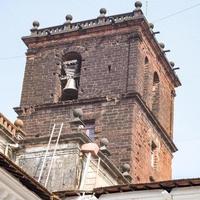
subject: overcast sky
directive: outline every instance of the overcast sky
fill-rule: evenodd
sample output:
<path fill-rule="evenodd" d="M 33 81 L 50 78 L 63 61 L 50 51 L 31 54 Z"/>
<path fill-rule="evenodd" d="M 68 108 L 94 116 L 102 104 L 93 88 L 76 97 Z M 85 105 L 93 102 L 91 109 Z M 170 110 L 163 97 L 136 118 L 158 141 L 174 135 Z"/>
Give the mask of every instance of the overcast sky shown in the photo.
<path fill-rule="evenodd" d="M 155 26 L 155 31 L 160 31 L 160 35 L 156 36 L 158 40 L 165 43 L 166 48 L 172 51 L 166 55 L 168 58 L 176 63 L 176 67 L 180 67 L 180 71 L 177 71 L 183 86 L 177 89 L 177 94 L 175 106 L 174 135 L 174 140 L 179 150 L 174 156 L 173 167 L 173 178 L 179 178 L 200 177 L 200 156 L 197 155 L 200 153 L 200 132 L 199 128 L 200 120 L 200 66 L 199 62 L 200 54 L 200 0 L 143 0 L 143 11 L 146 15 L 149 22 L 153 22 Z M 73 15 L 73 21 L 95 18 L 99 15 L 99 9 L 103 7 L 107 8 L 107 15 L 120 14 L 120 13 L 131 12 L 134 8 L 134 0 L 38 0 L 2 0 L 0 3 L 0 23 L 1 27 L 0 36 L 0 111 L 12 121 L 17 117 L 12 108 L 20 105 L 19 104 L 25 64 L 25 57 L 26 47 L 23 43 L 20 38 L 30 34 L 29 30 L 32 26 L 32 21 L 38 20 L 42 27 L 64 24 L 65 20 L 65 16 L 69 13 Z"/>

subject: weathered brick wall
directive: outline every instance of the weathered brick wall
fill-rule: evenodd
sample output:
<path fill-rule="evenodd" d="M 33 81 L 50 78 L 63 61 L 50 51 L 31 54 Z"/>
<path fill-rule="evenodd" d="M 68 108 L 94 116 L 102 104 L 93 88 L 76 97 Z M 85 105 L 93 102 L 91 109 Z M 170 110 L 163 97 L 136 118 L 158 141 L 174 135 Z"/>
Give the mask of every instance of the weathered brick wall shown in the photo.
<path fill-rule="evenodd" d="M 137 45 L 139 49 L 137 55 L 138 56 L 139 55 L 138 63 L 137 78 L 136 83 L 137 81 L 136 89 L 146 103 L 149 108 L 152 109 L 152 93 L 154 72 L 157 72 L 159 79 L 159 104 L 158 113 L 156 116 L 169 135 L 172 135 L 173 119 L 173 102 L 174 100 L 171 94 L 174 90 L 174 87 L 170 79 L 160 61 L 160 59 L 151 48 L 149 48 L 150 45 L 143 35 L 141 42 Z M 145 63 L 145 59 L 149 59 L 147 63 Z"/>
<path fill-rule="evenodd" d="M 32 56 L 27 56 L 26 68 L 25 69 L 23 88 L 22 92 L 21 101 L 21 106 L 33 105 L 47 103 L 54 101 L 52 95 L 55 89 L 56 85 L 56 77 L 54 73 L 56 74 L 58 66 L 56 65 L 56 61 L 54 57 L 54 50 L 45 50 L 45 52 L 38 52 Z"/>
<path fill-rule="evenodd" d="M 150 181 L 150 176 L 152 176 L 154 180 L 158 181 L 171 179 L 171 163 L 172 155 L 169 149 L 160 136 L 158 131 L 154 125 L 149 120 L 146 114 L 142 111 L 141 107 L 137 104 L 135 104 L 134 109 L 134 113 L 137 113 L 137 115 L 134 115 L 134 119 L 133 121 L 138 123 L 134 123 L 133 130 L 133 136 L 132 145 L 133 149 L 132 158 L 132 171 L 134 182 L 146 182 Z M 152 168 L 151 161 L 151 143 L 152 141 L 157 145 L 155 165 Z"/>
<path fill-rule="evenodd" d="M 97 142 L 104 137 L 108 138 L 110 142 L 108 147 L 111 152 L 111 159 L 116 165 L 120 167 L 121 165 L 130 161 L 131 147 L 132 134 L 133 112 L 133 107 L 134 99 L 128 99 L 116 104 L 114 101 L 109 102 L 91 103 L 86 105 L 82 104 L 63 106 L 52 108 L 48 108 L 42 109 L 32 113 L 28 116 L 20 116 L 23 120 L 25 125 L 24 129 L 27 134 L 40 136 L 43 135 L 50 135 L 50 130 L 54 122 L 55 123 L 64 123 L 63 132 L 61 133 L 72 133 L 70 122 L 73 118 L 72 117 L 72 109 L 81 108 L 83 109 L 83 121 L 91 120 L 95 120 L 95 138 Z"/>

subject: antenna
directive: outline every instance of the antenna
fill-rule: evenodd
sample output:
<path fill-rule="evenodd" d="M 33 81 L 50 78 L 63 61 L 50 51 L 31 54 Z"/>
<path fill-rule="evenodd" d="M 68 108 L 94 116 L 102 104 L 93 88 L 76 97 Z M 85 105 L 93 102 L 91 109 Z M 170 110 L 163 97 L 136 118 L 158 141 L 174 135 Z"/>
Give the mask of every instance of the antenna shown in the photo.
<path fill-rule="evenodd" d="M 145 15 L 147 16 L 148 12 L 148 0 L 146 0 L 146 11 Z"/>

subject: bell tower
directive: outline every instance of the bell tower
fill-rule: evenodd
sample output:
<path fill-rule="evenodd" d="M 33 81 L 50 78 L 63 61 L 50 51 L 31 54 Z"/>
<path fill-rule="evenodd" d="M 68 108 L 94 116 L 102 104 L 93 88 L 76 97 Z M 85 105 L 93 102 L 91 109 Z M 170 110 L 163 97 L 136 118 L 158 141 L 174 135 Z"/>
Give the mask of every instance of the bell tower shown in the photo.
<path fill-rule="evenodd" d="M 52 122 L 64 122 L 63 129 L 65 133 L 72 133 L 73 129 L 72 121 L 72 113 L 74 109 L 82 109 L 83 113 L 82 121 L 85 125 L 86 133 L 90 139 L 98 143 L 102 137 L 109 140 L 110 159 L 118 168 L 127 163 L 130 167 L 130 172 L 134 183 L 167 180 L 171 178 L 171 163 L 173 154 L 177 149 L 173 142 L 173 106 L 175 94 L 175 88 L 181 85 L 172 65 L 166 57 L 163 44 L 159 44 L 155 36 L 153 25 L 148 23 L 141 9 L 142 4 L 136 1 L 134 11 L 127 13 L 111 16 L 106 16 L 106 9 L 100 9 L 100 15 L 94 19 L 73 23 L 71 15 L 67 15 L 65 23 L 58 26 L 39 28 L 39 22 L 35 21 L 31 30 L 31 35 L 21 38 L 28 47 L 26 65 L 20 106 L 14 109 L 24 122 L 24 130 L 30 137 L 39 137 L 49 134 L 48 130 Z"/>

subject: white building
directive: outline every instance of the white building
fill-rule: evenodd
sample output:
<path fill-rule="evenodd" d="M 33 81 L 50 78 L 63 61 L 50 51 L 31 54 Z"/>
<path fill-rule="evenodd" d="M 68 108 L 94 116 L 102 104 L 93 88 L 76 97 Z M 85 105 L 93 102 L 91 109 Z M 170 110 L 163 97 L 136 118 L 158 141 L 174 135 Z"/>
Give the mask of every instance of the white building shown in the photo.
<path fill-rule="evenodd" d="M 84 194 L 77 191 L 71 192 L 59 192 L 55 193 L 65 200 L 125 200 L 123 199 L 130 200 L 200 200 L 200 179 L 198 178 L 196 179 L 191 179 L 173 180 L 161 182 L 148 183 L 140 184 L 120 185 L 116 186 L 108 187 L 97 188 L 93 190 L 93 193 Z"/>

